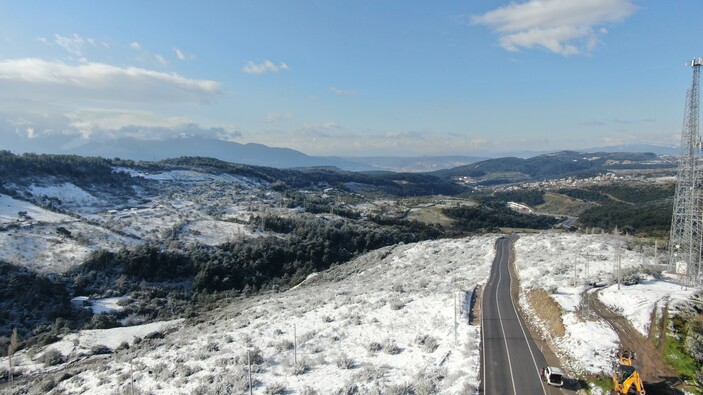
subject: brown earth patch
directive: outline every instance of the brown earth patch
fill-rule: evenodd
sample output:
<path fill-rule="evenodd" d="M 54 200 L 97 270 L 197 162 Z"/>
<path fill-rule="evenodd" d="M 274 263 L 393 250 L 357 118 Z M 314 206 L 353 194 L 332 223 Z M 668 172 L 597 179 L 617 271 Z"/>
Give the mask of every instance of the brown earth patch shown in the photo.
<path fill-rule="evenodd" d="M 650 339 L 644 336 L 632 326 L 629 320 L 615 312 L 600 301 L 597 296 L 591 299 L 591 307 L 594 313 L 608 322 L 618 335 L 621 349 L 635 352 L 637 356 L 636 362 L 639 368 L 640 375 L 647 386 L 648 384 L 675 379 L 675 374 L 666 364 L 662 359 L 662 350 L 657 348 Z M 666 331 L 660 326 L 666 322 L 652 322 L 651 326 L 660 325 L 658 332 Z M 652 394 L 664 393 L 668 394 L 674 392 L 663 392 L 657 391 Z M 665 310 L 664 318 L 669 312 Z M 657 338 L 659 338 L 659 333 L 657 333 Z M 647 390 L 647 394 L 651 393 Z"/>
<path fill-rule="evenodd" d="M 535 311 L 538 317 L 547 324 L 549 332 L 555 336 L 562 337 L 565 335 L 565 327 L 562 318 L 562 310 L 559 304 L 543 289 L 531 289 L 526 292 L 526 299 L 530 305 Z"/>

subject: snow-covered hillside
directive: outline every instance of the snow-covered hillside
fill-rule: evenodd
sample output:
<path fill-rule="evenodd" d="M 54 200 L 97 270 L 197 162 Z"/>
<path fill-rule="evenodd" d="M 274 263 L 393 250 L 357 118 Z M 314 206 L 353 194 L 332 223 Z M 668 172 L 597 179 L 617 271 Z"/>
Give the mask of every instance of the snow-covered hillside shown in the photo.
<path fill-rule="evenodd" d="M 116 172 L 127 173 L 134 177 L 151 180 L 159 186 L 149 191 L 136 191 L 136 197 L 126 199 L 119 190 L 112 196 L 103 191 L 99 197 L 72 183 L 56 181 L 50 178 L 26 187 L 14 184 L 7 187 L 28 201 L 0 194 L 0 260 L 28 267 L 43 272 L 63 272 L 84 262 L 91 252 L 102 250 L 114 251 L 124 247 L 128 248 L 146 242 L 167 243 L 171 241 L 181 241 L 187 245 L 196 244 L 217 245 L 236 240 L 256 236 L 251 227 L 243 224 L 265 207 L 280 199 L 280 194 L 266 190 L 268 183 L 252 178 L 225 174 L 217 175 L 184 170 L 147 174 L 126 168 L 115 168 Z M 117 201 L 134 203 L 116 205 Z M 287 209 L 277 209 L 284 214 Z"/>
<path fill-rule="evenodd" d="M 648 276 L 639 284 L 629 286 L 621 285 L 620 290 L 615 282 L 616 264 L 619 256 L 622 271 L 641 267 L 643 263 L 652 260 L 651 256 L 643 256 L 643 252 L 626 249 L 627 237 L 608 234 L 591 235 L 567 233 L 546 232 L 522 235 L 515 245 L 516 253 L 516 267 L 521 283 L 520 305 L 531 316 L 542 331 L 557 347 L 557 353 L 568 368 L 577 373 L 593 373 L 610 372 L 613 355 L 619 345 L 618 336 L 608 323 L 590 314 L 584 296 L 597 297 L 630 320 L 637 329 L 645 335 L 655 306 L 661 309 L 666 301 L 672 302 L 672 306 L 693 294 L 694 289 L 684 289 L 672 280 L 658 279 Z M 565 335 L 559 336 L 547 329 L 548 323 L 541 320 L 526 298 L 527 291 L 537 288 L 544 289 L 558 304 L 561 309 Z M 593 289 L 589 284 L 608 285 L 600 289 Z"/>
<path fill-rule="evenodd" d="M 18 200 L 0 193 L 0 260 L 29 267 L 37 271 L 60 273 L 83 262 L 91 252 L 99 249 L 114 250 L 136 244 L 136 240 L 116 233 L 108 229 L 68 215 L 47 210 L 29 202 Z"/>
<path fill-rule="evenodd" d="M 431 241 L 383 248 L 348 263 L 311 277 L 300 286 L 285 292 L 233 300 L 230 305 L 191 322 L 182 322 L 180 329 L 163 340 L 144 341 L 126 350 L 121 350 L 104 362 L 86 366 L 84 371 L 59 383 L 54 391 L 73 393 L 126 393 L 130 388 L 130 369 L 134 370 L 135 390 L 141 393 L 164 394 L 218 394 L 243 393 L 248 382 L 246 365 L 247 349 L 253 357 L 254 394 L 275 393 L 277 388 L 300 394 L 327 394 L 356 385 L 361 393 L 402 393 L 402 388 L 435 388 L 442 393 L 473 393 L 478 384 L 480 331 L 478 326 L 469 325 L 465 314 L 474 286 L 487 280 L 494 253 L 495 235 L 467 239 Z M 115 346 L 95 330 L 64 339 L 44 349 L 57 349 L 70 359 L 86 347 L 73 347 L 73 343 Z M 22 351 L 19 369 L 33 370 L 38 366 Z M 125 340 L 131 337 L 118 333 L 135 329 L 110 329 L 103 334 Z M 296 343 L 298 366 L 294 363 Z M 455 327 L 455 311 L 459 313 Z"/>
<path fill-rule="evenodd" d="M 106 330 L 81 331 L 38 350 L 23 350 L 17 356 L 18 368 L 26 373 L 55 371 L 64 365 L 47 368 L 40 363 L 46 352 L 60 353 L 71 362 L 103 345 L 117 351 L 112 355 L 70 368 L 74 374 L 55 384 L 55 393 L 128 393 L 132 376 L 136 392 L 159 394 L 219 394 L 244 392 L 248 384 L 247 351 L 253 362 L 254 393 L 328 394 L 355 388 L 361 393 L 401 393 L 408 388 L 432 388 L 447 394 L 474 393 L 479 383 L 480 327 L 469 324 L 466 315 L 472 290 L 486 281 L 494 254 L 495 234 L 458 240 L 441 240 L 386 247 L 329 270 L 311 276 L 300 285 L 287 291 L 231 300 L 193 320 Z M 607 285 L 594 292 L 584 284 L 610 281 L 619 254 L 623 269 L 642 265 L 642 252 L 624 249 L 625 237 L 547 232 L 538 234 L 522 234 L 516 244 L 516 267 L 521 283 L 520 305 L 533 323 L 546 327 L 526 298 L 530 289 L 544 289 L 559 306 L 564 327 L 564 335 L 547 333 L 565 367 L 574 374 L 610 372 L 613 353 L 620 345 L 617 335 L 606 322 L 588 313 L 583 296 L 598 297 L 628 318 L 644 333 L 650 323 L 642 312 L 661 307 L 662 301 L 677 302 L 694 292 L 664 279 L 645 278 L 639 285 Z M 155 330 L 163 331 L 167 327 L 175 328 L 162 339 L 152 335 L 150 340 L 134 341 Z M 130 348 L 116 347 L 123 342 L 130 343 Z"/>

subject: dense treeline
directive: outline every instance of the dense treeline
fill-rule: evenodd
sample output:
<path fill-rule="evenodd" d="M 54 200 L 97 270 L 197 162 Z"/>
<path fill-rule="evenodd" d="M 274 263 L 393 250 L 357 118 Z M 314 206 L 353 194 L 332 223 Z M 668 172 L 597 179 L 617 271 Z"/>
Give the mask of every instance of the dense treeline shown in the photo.
<path fill-rule="evenodd" d="M 23 338 L 34 331 L 38 326 L 54 324 L 58 318 L 70 317 L 73 313 L 70 304 L 70 297 L 63 283 L 53 278 L 39 274 L 27 268 L 0 261 L 0 317 L 0 334 L 10 334 L 15 327 Z M 6 350 L 5 343 L 10 340 L 0 336 L 0 354 Z"/>
<path fill-rule="evenodd" d="M 443 209 L 445 215 L 456 220 L 456 227 L 464 231 L 476 231 L 484 229 L 491 230 L 501 227 L 541 229 L 548 229 L 558 222 L 558 219 L 549 216 L 518 213 L 506 207 L 506 205 L 501 203 L 494 203 L 472 207 L 467 206 L 447 208 Z"/>
<path fill-rule="evenodd" d="M 342 220 L 331 221 L 315 218 L 285 218 L 272 216 L 254 220 L 263 224 L 264 230 L 280 234 L 235 242 L 215 247 L 200 246 L 186 252 L 171 251 L 148 245 L 142 245 L 130 250 L 124 249 L 118 252 L 102 251 L 94 254 L 83 264 L 68 275 L 76 294 L 100 294 L 112 289 L 122 293 L 139 289 L 140 282 L 178 282 L 192 283 L 192 289 L 195 293 L 236 290 L 256 290 L 276 285 L 285 286 L 297 283 L 313 272 L 322 270 L 347 261 L 362 253 L 388 245 L 436 238 L 442 235 L 442 229 L 436 226 L 425 225 L 415 221 L 371 219 L 364 222 L 355 222 Z"/>
<path fill-rule="evenodd" d="M 673 206 L 671 201 L 666 201 L 646 204 L 634 205 L 621 202 L 611 202 L 587 209 L 579 217 L 579 221 L 582 226 L 591 227 L 596 227 L 608 230 L 612 230 L 616 227 L 624 231 L 631 233 L 647 232 L 660 233 L 665 233 L 669 231 L 671 224 L 671 219 Z"/>
<path fill-rule="evenodd" d="M 643 203 L 656 201 L 673 197 L 675 185 L 673 183 L 665 186 L 641 185 L 627 185 L 617 184 L 597 187 L 593 187 L 593 189 L 619 200 L 632 203 Z"/>
<path fill-rule="evenodd" d="M 320 271 L 349 260 L 362 253 L 385 246 L 403 242 L 412 242 L 437 237 L 441 232 L 438 228 L 413 222 L 383 226 L 345 221 L 327 221 L 320 219 L 296 219 L 277 217 L 268 217 L 264 219 L 264 229 L 286 235 L 286 237 L 264 237 L 244 242 L 231 243 L 214 249 L 202 247 L 191 254 L 197 273 L 194 280 L 193 287 L 196 292 L 209 292 L 231 290 L 256 290 L 266 286 L 289 285 L 298 283 L 312 272 Z"/>
<path fill-rule="evenodd" d="M 648 185 L 628 185 L 615 184 L 603 186 L 594 186 L 586 188 L 566 189 L 560 189 L 556 192 L 577 199 L 599 203 L 611 201 L 620 201 L 632 203 L 645 203 L 672 198 L 674 194 L 674 185 L 672 184 L 662 186 Z"/>
<path fill-rule="evenodd" d="M 575 189 L 559 189 L 557 192 L 560 194 L 570 197 L 574 199 L 578 199 L 586 201 L 597 202 L 605 202 L 611 199 L 596 190 L 590 189 L 583 189 L 577 188 Z"/>
<path fill-rule="evenodd" d="M 49 176 L 62 180 L 70 181 L 80 186 L 103 185 L 110 187 L 122 187 L 133 184 L 132 177 L 122 172 L 113 172 L 112 160 L 95 157 L 84 157 L 73 155 L 26 154 L 16 155 L 3 149 L 0 153 L 0 172 L 5 180 L 11 180 L 15 182 L 19 179 L 31 177 L 35 181 L 36 177 Z"/>

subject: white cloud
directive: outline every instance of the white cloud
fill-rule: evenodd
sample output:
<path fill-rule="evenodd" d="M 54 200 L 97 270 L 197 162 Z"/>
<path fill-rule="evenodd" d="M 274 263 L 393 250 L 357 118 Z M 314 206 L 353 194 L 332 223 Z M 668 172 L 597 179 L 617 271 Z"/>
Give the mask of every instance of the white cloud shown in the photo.
<path fill-rule="evenodd" d="M 355 96 L 358 94 L 355 92 L 346 90 L 338 88 L 334 86 L 332 86 L 328 89 L 337 95 L 340 96 Z"/>
<path fill-rule="evenodd" d="M 184 53 L 178 48 L 174 47 L 173 50 L 178 58 L 178 59 L 182 61 L 186 59 L 186 57 Z"/>
<path fill-rule="evenodd" d="M 62 36 L 58 34 L 55 34 L 55 43 L 70 53 L 77 56 L 81 56 L 83 47 L 86 42 L 84 38 L 74 33 L 72 36 Z"/>
<path fill-rule="evenodd" d="M 193 137 L 233 140 L 241 135 L 235 126 L 204 127 L 183 116 L 165 116 L 149 111 L 107 108 L 81 108 L 64 113 L 42 114 L 27 112 L 17 119 L 4 118 L 0 109 L 0 135 L 5 140 L 18 137 L 24 139 L 31 149 L 45 152 L 56 151 L 57 148 L 84 143 L 88 140 L 93 141 L 103 141 L 126 137 L 141 140 L 163 140 L 176 138 Z"/>
<path fill-rule="evenodd" d="M 83 108 L 65 114 L 69 121 L 69 126 L 82 130 L 89 129 L 118 130 L 125 127 L 137 125 L 144 128 L 176 128 L 180 126 L 193 123 L 188 117 L 163 117 L 149 111 L 97 108 Z"/>
<path fill-rule="evenodd" d="M 157 61 L 159 63 L 162 65 L 166 65 L 169 63 L 161 54 L 157 54 L 153 56 Z"/>
<path fill-rule="evenodd" d="M 266 123 L 275 123 L 279 122 L 286 121 L 293 119 L 293 114 L 291 113 L 281 113 L 269 112 L 271 113 L 267 113 L 265 120 Z"/>
<path fill-rule="evenodd" d="M 129 47 L 136 50 L 141 50 L 141 48 L 142 48 L 140 43 L 135 41 L 129 44 Z"/>
<path fill-rule="evenodd" d="M 271 72 L 276 73 L 289 70 L 288 64 L 283 63 L 275 64 L 269 60 L 264 60 L 261 64 L 256 64 L 252 61 L 248 61 L 245 65 L 241 70 L 245 73 L 250 74 L 262 74 L 267 72 Z"/>
<path fill-rule="evenodd" d="M 634 12 L 636 7 L 628 0 L 530 0 L 522 4 L 513 3 L 481 15 L 472 17 L 472 23 L 491 26 L 500 36 L 500 46 L 509 51 L 517 51 L 523 48 L 541 47 L 566 56 L 581 53 L 594 47 L 599 42 L 594 26 L 623 20 Z M 600 35 L 608 33 L 604 27 L 597 30 Z"/>
<path fill-rule="evenodd" d="M 200 102 L 207 101 L 219 93 L 219 83 L 209 80 L 195 80 L 186 78 L 174 73 L 167 73 L 132 67 L 119 67 L 101 63 L 91 63 L 72 65 L 57 61 L 49 61 L 33 58 L 0 61 L 0 97 L 19 97 L 37 100 L 54 100 L 62 102 L 73 100 L 144 102 Z"/>

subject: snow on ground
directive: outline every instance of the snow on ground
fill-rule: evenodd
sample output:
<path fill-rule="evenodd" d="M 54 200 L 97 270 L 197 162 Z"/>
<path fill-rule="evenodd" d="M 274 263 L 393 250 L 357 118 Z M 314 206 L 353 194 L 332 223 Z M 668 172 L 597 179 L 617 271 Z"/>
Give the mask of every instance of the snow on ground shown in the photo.
<path fill-rule="evenodd" d="M 39 271 L 50 272 L 62 272 L 83 262 L 92 250 L 72 240 L 65 240 L 60 237 L 53 228 L 35 227 L 31 232 L 13 231 L 0 232 L 0 260 L 29 267 Z"/>
<path fill-rule="evenodd" d="M 75 220 L 72 217 L 46 210 L 31 203 L 15 199 L 9 196 L 0 194 L 0 225 L 16 223 L 20 220 L 24 223 L 43 222 L 58 223 Z M 28 217 L 21 218 L 18 212 L 26 212 Z"/>
<path fill-rule="evenodd" d="M 384 248 L 307 279 L 302 286 L 283 292 L 233 300 L 229 306 L 216 310 L 196 323 L 188 324 L 164 340 L 142 348 L 138 345 L 113 356 L 102 366 L 97 366 L 60 383 L 57 389 L 72 393 L 122 393 L 129 388 L 129 381 L 123 378 L 133 365 L 136 391 L 154 394 L 243 393 L 246 382 L 246 350 L 253 351 L 256 363 L 253 373 L 256 394 L 273 393 L 274 386 L 279 385 L 291 393 L 309 393 L 310 387 L 323 395 L 356 385 L 360 393 L 386 393 L 406 385 L 437 385 L 440 392 L 451 394 L 473 392 L 478 385 L 480 328 L 469 325 L 465 316 L 460 314 L 455 336 L 455 301 L 463 312 L 473 288 L 487 279 L 494 254 L 495 235 L 456 240 L 439 240 Z M 61 343 L 53 346 L 67 352 L 74 352 L 73 339 L 67 336 Z M 106 343 L 107 337 L 89 341 L 79 334 L 79 345 Z M 294 373 L 294 343 L 297 343 L 298 374 Z M 130 329 L 114 329 L 115 337 L 125 338 L 121 332 Z"/>
<path fill-rule="evenodd" d="M 15 369 L 20 370 L 25 374 L 40 370 L 44 367 L 39 361 L 44 353 L 50 350 L 58 351 L 69 361 L 74 360 L 84 355 L 90 355 L 92 347 L 99 346 L 106 346 L 113 350 L 125 342 L 132 345 L 135 338 L 141 338 L 153 332 L 162 332 L 168 329 L 182 325 L 183 319 L 165 321 L 123 328 L 101 329 L 86 330 L 66 335 L 59 341 L 46 346 L 40 353 L 34 354 L 24 350 L 18 352 L 13 359 Z M 5 367 L 9 363 L 5 357 L 0 359 Z"/>
<path fill-rule="evenodd" d="M 124 306 L 120 306 L 119 302 L 127 297 L 125 296 L 97 299 L 91 299 L 87 296 L 78 296 L 71 299 L 71 303 L 76 307 L 82 308 L 86 302 L 87 302 L 91 310 L 94 314 L 118 312 L 124 310 Z"/>
<path fill-rule="evenodd" d="M 197 243 L 214 246 L 253 236 L 247 226 L 238 223 L 208 220 L 190 222 L 182 231 L 184 235 L 180 238 L 187 243 Z"/>
<path fill-rule="evenodd" d="M 216 175 L 192 170 L 175 170 L 151 174 L 145 174 L 133 171 L 129 171 L 121 170 L 131 174 L 135 174 L 145 178 L 164 182 L 165 181 L 171 181 L 185 183 L 197 183 L 213 181 L 223 181 L 229 183 L 233 183 L 243 187 L 259 186 L 266 185 L 264 181 L 248 177 L 225 174 Z"/>
<path fill-rule="evenodd" d="M 47 186 L 42 186 L 32 185 L 27 189 L 36 197 L 45 196 L 58 198 L 63 204 L 67 204 L 74 207 L 83 207 L 99 205 L 102 201 L 74 184 L 66 182 L 62 184 Z"/>
<path fill-rule="evenodd" d="M 639 332 L 646 336 L 649 330 L 651 315 L 655 308 L 659 315 L 667 303 L 673 306 L 690 298 L 695 292 L 695 288 L 685 287 L 670 280 L 660 280 L 649 277 L 639 284 L 628 286 L 621 286 L 619 291 L 617 285 L 612 285 L 602 290 L 598 294 L 601 301 L 628 319 Z"/>
<path fill-rule="evenodd" d="M 605 235 L 590 235 L 567 233 L 546 232 L 538 234 L 521 235 L 516 244 L 516 266 L 521 283 L 520 306 L 531 314 L 538 326 L 546 326 L 535 315 L 535 311 L 526 300 L 525 291 L 531 288 L 543 288 L 560 305 L 566 334 L 562 337 L 548 335 L 557 348 L 557 354 L 567 367 L 577 373 L 610 372 L 613 352 L 618 348 L 619 340 L 613 329 L 604 321 L 588 314 L 582 295 L 587 291 L 590 298 L 599 297 L 602 302 L 610 306 L 632 322 L 633 326 L 646 336 L 650 323 L 652 310 L 657 308 L 660 313 L 666 303 L 675 304 L 690 297 L 694 291 L 668 280 L 658 280 L 648 276 L 639 284 L 628 286 L 613 284 L 615 267 L 620 254 L 621 269 L 638 268 L 645 260 L 641 252 L 625 249 L 628 240 L 625 236 Z M 598 282 L 612 284 L 595 292 L 585 284 Z"/>
<path fill-rule="evenodd" d="M 544 232 L 545 233 L 521 235 L 515 245 L 516 253 L 516 267 L 521 284 L 520 306 L 534 317 L 534 321 L 557 347 L 557 354 L 569 369 L 576 373 L 594 373 L 609 372 L 612 365 L 612 356 L 619 343 L 617 334 L 605 321 L 591 317 L 586 317 L 581 310 L 583 301 L 582 294 L 587 288 L 584 284 L 591 282 L 607 281 L 611 278 L 618 251 L 620 251 L 622 268 L 637 267 L 642 263 L 641 254 L 623 249 L 625 238 L 611 235 L 589 235 L 568 233 Z M 532 288 L 541 288 L 547 291 L 562 308 L 562 317 L 566 334 L 561 338 L 550 335 L 545 323 L 538 319 L 534 310 L 526 300 L 525 293 Z"/>
<path fill-rule="evenodd" d="M 17 228 L 13 228 L 0 232 L 0 260 L 29 267 L 42 272 L 63 272 L 84 262 L 92 251 L 104 249 L 115 251 L 122 247 L 134 245 L 137 241 L 113 233 L 106 229 L 79 221 L 64 215 L 72 222 L 48 223 L 35 223 Z M 70 232 L 71 236 L 67 237 L 56 231 L 59 226 Z"/>

